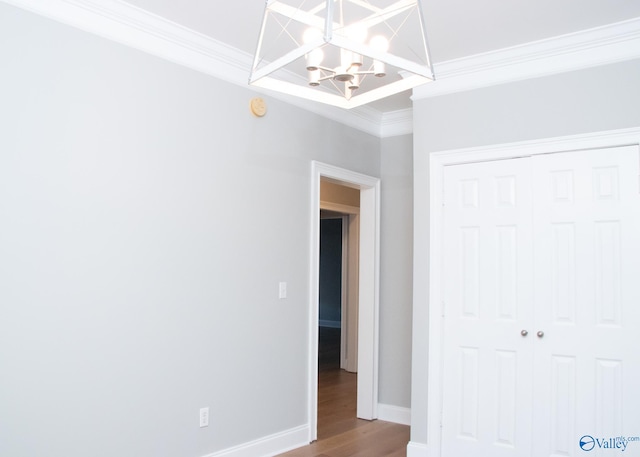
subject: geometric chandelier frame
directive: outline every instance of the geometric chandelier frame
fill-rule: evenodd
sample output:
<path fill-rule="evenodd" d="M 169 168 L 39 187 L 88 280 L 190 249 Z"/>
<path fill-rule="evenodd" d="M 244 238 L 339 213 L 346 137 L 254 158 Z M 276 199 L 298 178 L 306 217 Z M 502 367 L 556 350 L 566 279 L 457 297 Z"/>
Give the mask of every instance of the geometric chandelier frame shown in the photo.
<path fill-rule="evenodd" d="M 257 47 L 253 62 L 249 84 L 346 109 L 354 108 L 413 88 L 435 79 L 428 48 L 424 17 L 419 0 L 267 0 Z"/>

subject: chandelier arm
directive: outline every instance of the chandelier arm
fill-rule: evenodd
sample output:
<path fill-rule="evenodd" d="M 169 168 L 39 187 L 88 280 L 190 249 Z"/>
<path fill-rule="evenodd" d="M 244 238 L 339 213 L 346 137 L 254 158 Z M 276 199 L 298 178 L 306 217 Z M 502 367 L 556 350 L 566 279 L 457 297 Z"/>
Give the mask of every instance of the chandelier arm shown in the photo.
<path fill-rule="evenodd" d="M 390 44 L 398 35 L 399 30 L 403 27 L 410 17 L 411 16 L 411 12 L 409 12 L 402 21 L 400 25 L 395 29 L 389 24 L 388 23 L 386 19 L 383 22 L 384 24 L 389 30 L 392 33 L 388 40 Z M 419 58 L 419 57 L 411 48 L 411 50 L 415 57 Z M 417 3 L 416 6 L 417 8 Z"/>
<path fill-rule="evenodd" d="M 321 11 L 326 8 L 326 0 L 324 0 L 316 6 L 307 11 L 308 14 L 311 14 L 316 15 Z"/>
<path fill-rule="evenodd" d="M 402 0 L 382 10 L 381 11 L 359 21 L 367 28 L 371 28 L 376 25 L 385 22 L 389 19 L 398 15 L 407 10 L 414 8 L 416 4 L 416 0 Z"/>
<path fill-rule="evenodd" d="M 314 14 L 310 14 L 304 11 L 302 11 L 291 6 L 276 1 L 269 5 L 269 9 L 291 19 L 295 18 L 296 22 L 302 23 L 314 28 L 323 29 L 326 22 L 320 17 Z"/>
<path fill-rule="evenodd" d="M 373 6 L 369 1 L 365 0 L 349 0 L 349 2 L 353 4 L 361 7 L 377 14 L 379 14 L 382 10 L 381 8 Z"/>
<path fill-rule="evenodd" d="M 345 94 L 345 93 L 343 89 L 337 85 L 334 79 L 332 78 L 328 79 L 328 80 L 338 93 L 340 93 L 344 98 Z"/>
<path fill-rule="evenodd" d="M 422 45 L 426 53 L 427 66 L 428 66 L 431 73 L 431 80 L 435 82 L 435 74 L 433 68 L 428 41 L 426 33 L 426 26 L 425 19 L 421 4 L 418 0 L 416 8 L 420 25 L 421 25 Z"/>
<path fill-rule="evenodd" d="M 291 23 L 293 20 L 293 18 L 288 18 L 288 20 L 284 24 L 275 16 L 273 16 L 274 21 L 281 27 L 281 30 L 277 37 L 283 36 L 281 35 L 286 34 L 299 48 L 300 44 L 287 28 Z"/>
<path fill-rule="evenodd" d="M 265 7 L 265 13 L 264 13 L 259 35 L 252 67 L 252 72 L 258 68 L 259 63 L 262 59 L 260 57 L 262 49 L 262 45 L 265 32 L 266 25 L 270 15 L 268 8 L 269 7 Z"/>

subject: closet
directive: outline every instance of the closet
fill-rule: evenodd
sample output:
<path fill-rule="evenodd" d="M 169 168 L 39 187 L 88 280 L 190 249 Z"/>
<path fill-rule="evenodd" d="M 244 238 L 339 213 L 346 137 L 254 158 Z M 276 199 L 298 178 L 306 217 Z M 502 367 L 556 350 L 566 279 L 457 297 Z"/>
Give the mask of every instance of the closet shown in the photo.
<path fill-rule="evenodd" d="M 640 435 L 640 168 L 638 146 L 535 155 L 531 157 L 444 166 L 442 291 L 443 333 L 441 447 L 443 457 L 470 456 L 575 456 L 584 454 L 585 437 L 603 438 Z M 611 455 L 596 448 L 588 455 Z M 640 456 L 640 443 L 628 443 L 634 449 Z"/>

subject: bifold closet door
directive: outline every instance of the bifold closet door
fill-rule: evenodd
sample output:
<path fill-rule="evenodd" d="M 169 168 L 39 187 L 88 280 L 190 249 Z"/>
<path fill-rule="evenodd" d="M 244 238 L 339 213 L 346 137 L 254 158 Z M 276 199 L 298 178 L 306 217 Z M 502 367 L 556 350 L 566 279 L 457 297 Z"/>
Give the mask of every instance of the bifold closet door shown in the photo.
<path fill-rule="evenodd" d="M 580 448 L 580 437 L 587 436 L 599 440 L 640 435 L 640 217 L 639 152 L 637 146 L 546 155 L 533 158 L 534 200 L 534 287 L 535 324 L 532 333 L 542 332 L 540 337 L 535 336 L 534 429 L 534 456 L 579 456 L 589 450 L 589 455 L 610 455 L 613 450 L 591 446 L 589 437 L 584 450 Z M 632 442 L 622 455 L 640 455 L 640 442 Z"/>
<path fill-rule="evenodd" d="M 444 301 L 443 408 L 443 456 L 529 456 L 531 451 L 532 362 L 533 323 L 532 290 L 532 205 L 530 160 L 526 158 L 445 167 L 444 209 Z"/>
<path fill-rule="evenodd" d="M 468 455 L 545 457 L 552 456 L 610 455 L 612 451 L 597 444 L 611 438 L 640 435 L 640 197 L 640 154 L 637 146 L 542 155 L 526 158 L 445 167 L 443 222 L 443 343 L 442 456 L 449 457 Z M 640 442 L 630 442 L 628 451 L 640 453 Z M 579 447 L 583 436 L 586 449 Z"/>

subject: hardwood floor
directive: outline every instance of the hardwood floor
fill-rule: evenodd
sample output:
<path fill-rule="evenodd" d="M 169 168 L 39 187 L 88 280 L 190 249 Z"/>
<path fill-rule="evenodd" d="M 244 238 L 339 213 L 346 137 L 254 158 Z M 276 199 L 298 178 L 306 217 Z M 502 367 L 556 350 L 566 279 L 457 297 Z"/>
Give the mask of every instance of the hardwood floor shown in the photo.
<path fill-rule="evenodd" d="M 318 398 L 318 440 L 307 446 L 280 455 L 280 457 L 406 457 L 406 444 L 409 440 L 409 426 L 380 421 L 367 421 L 356 418 L 356 393 L 357 375 L 339 369 L 340 342 L 340 329 L 320 328 Z"/>

